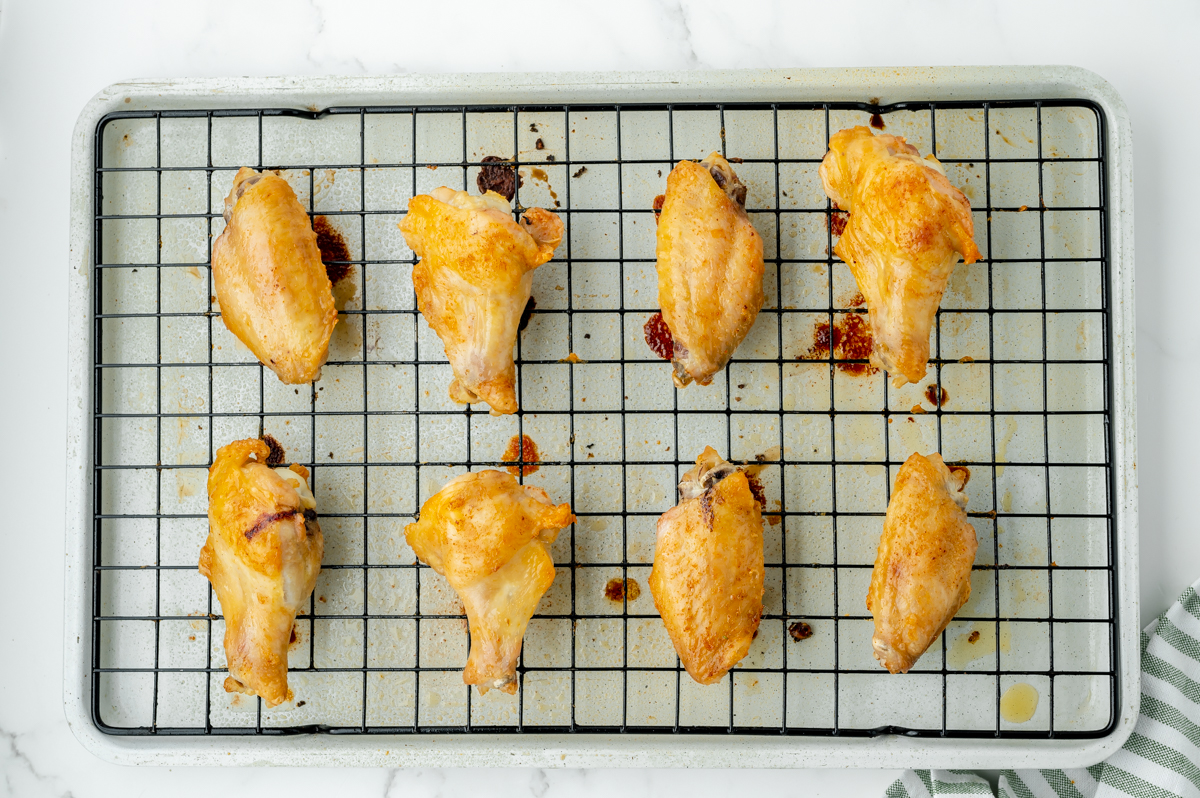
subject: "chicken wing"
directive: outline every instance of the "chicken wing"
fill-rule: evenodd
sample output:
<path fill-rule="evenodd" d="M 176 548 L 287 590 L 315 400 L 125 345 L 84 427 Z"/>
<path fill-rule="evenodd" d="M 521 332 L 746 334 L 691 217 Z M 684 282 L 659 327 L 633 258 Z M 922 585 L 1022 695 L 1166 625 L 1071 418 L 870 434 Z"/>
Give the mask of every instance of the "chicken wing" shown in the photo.
<path fill-rule="evenodd" d="M 243 167 L 236 174 L 231 192 L 225 200 L 225 229 L 212 245 L 212 268 L 214 285 L 222 319 L 228 329 L 252 351 L 257 358 L 286 384 L 307 384 L 317 379 L 328 354 L 329 341 L 338 317 L 331 286 L 309 218 L 288 183 L 280 176 Z"/>
<path fill-rule="evenodd" d="M 270 707 L 292 698 L 287 681 L 287 654 L 295 617 L 315 587 L 325 544 L 315 514 L 316 502 L 307 484 L 308 472 L 302 465 L 274 469 L 266 464 L 270 449 L 264 441 L 252 439 L 237 441 L 220 448 L 209 472 L 208 484 L 210 532 L 199 559 L 199 571 L 213 584 L 226 624 L 224 644 L 230 676 L 224 682 L 225 691 L 260 696 Z"/>
<path fill-rule="evenodd" d="M 694 381 L 706 386 L 725 365 L 750 330 L 765 300 L 763 289 L 763 244 L 745 212 L 746 189 L 725 158 L 715 151 L 701 162 L 681 161 L 670 173 L 657 229 L 658 294 L 662 315 L 673 337 L 673 382 L 681 388 Z"/>
<path fill-rule="evenodd" d="M 517 691 L 516 667 L 526 627 L 540 600 L 555 578 L 555 568 L 548 549 L 561 529 L 576 521 L 568 504 L 553 505 L 543 489 L 519 484 L 513 476 L 499 471 L 487 470 L 462 475 L 452 480 L 422 506 L 418 522 L 406 526 L 405 535 L 408 544 L 422 561 L 444 576 L 463 602 L 471 636 L 470 654 L 462 674 L 464 683 L 477 685 L 481 695 L 494 688 L 512 694 Z"/>
<path fill-rule="evenodd" d="M 860 126 L 835 133 L 819 171 L 827 196 L 850 216 L 833 251 L 848 265 L 867 304 L 873 341 L 870 363 L 888 371 L 896 387 L 920 381 L 926 372 L 931 326 L 945 288 L 960 255 L 968 265 L 981 257 L 973 240 L 973 223 L 968 199 L 948 181 L 944 169 L 933 155 L 921 160 L 918 151 L 899 136 L 874 135 L 870 128 Z"/>
<path fill-rule="evenodd" d="M 970 576 L 977 548 L 976 532 L 968 522 L 964 509 L 968 497 L 963 491 L 970 475 L 964 467 L 948 468 L 936 452 L 928 457 L 914 452 L 899 470 L 886 516 L 866 602 L 876 624 L 872 642 L 875 656 L 891 673 L 907 672 L 938 636 L 971 595 Z"/>
<path fill-rule="evenodd" d="M 691 677 L 700 684 L 715 684 L 747 654 L 761 617 L 764 588 L 764 565 L 762 517 L 745 473 L 722 459 L 712 447 L 707 447 L 678 485 L 680 503 L 658 519 L 656 547 L 649 583 L 654 602 L 683 665 Z"/>
<path fill-rule="evenodd" d="M 408 213 L 399 226 L 407 242 L 420 259 L 412 271 L 420 311 L 442 341 L 455 377 L 448 390 L 455 403 L 487 402 L 493 415 L 514 413 L 517 409 L 513 355 L 520 319 L 532 292 L 533 270 L 550 260 L 563 235 L 563 224 L 556 214 L 537 208 L 526 210 L 519 225 L 512 217 L 509 202 L 492 191 L 476 197 L 442 186 L 429 195 L 421 195 L 409 200 Z"/>

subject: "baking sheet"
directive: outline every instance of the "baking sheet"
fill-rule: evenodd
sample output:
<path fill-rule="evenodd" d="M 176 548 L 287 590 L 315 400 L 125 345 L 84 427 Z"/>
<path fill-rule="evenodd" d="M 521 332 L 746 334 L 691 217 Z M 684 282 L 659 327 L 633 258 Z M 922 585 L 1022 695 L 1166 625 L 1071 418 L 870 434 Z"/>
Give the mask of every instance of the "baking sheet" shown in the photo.
<path fill-rule="evenodd" d="M 1037 165 L 1007 159 L 1056 157 L 1097 158 L 1102 144 L 1092 111 L 1043 108 L 1041 137 L 1029 109 L 993 109 L 986 133 L 981 115 L 910 112 L 887 114 L 887 129 L 946 159 L 991 157 L 988 175 L 969 160 L 948 167 L 975 205 L 990 190 L 993 219 L 976 219 L 978 246 L 994 264 L 959 268 L 945 300 L 934 349 L 944 363 L 929 374 L 949 395 L 940 412 L 912 413 L 927 385 L 887 390 L 882 378 L 809 361 L 815 328 L 853 306 L 853 279 L 826 251 L 825 203 L 814 174 L 827 131 L 868 120 L 863 112 L 797 110 L 564 112 L 560 109 L 517 113 L 358 113 L 310 119 L 275 117 L 115 120 L 102 131 L 105 162 L 146 171 L 105 172 L 101 263 L 103 278 L 97 334 L 99 513 L 155 518 L 102 518 L 97 649 L 100 721 L 109 726 L 186 726 L 260 729 L 328 726 L 454 730 L 456 726 L 644 730 L 684 727 L 792 730 L 907 728 L 984 731 L 995 727 L 996 683 L 1016 681 L 1006 670 L 1110 670 L 1108 536 L 1083 515 L 1107 514 L 1104 298 L 1102 225 L 1097 207 L 1102 178 L 1096 160 L 1044 164 L 1039 209 Z M 459 165 L 492 153 L 529 159 L 548 152 L 561 161 L 527 166 L 523 205 L 563 203 L 571 212 L 568 251 L 536 272 L 537 311 L 521 341 L 523 416 L 499 420 L 450 405 L 441 345 L 412 309 L 408 251 L 394 226 L 408 196 L 442 185 L 473 185 L 473 170 Z M 267 711 L 220 690 L 221 635 L 205 584 L 192 563 L 204 534 L 204 471 L 214 445 L 260 433 L 260 417 L 293 458 L 312 463 L 327 542 L 324 572 L 292 659 L 296 704 Z M 457 676 L 467 641 L 454 596 L 432 572 L 416 573 L 399 531 L 417 505 L 467 466 L 497 461 L 510 436 L 523 433 L 538 441 L 544 463 L 525 479 L 570 502 L 582 521 L 554 547 L 561 573 L 526 638 L 524 692 L 470 697 Z M 768 617 L 749 657 L 717 691 L 683 680 L 646 592 L 623 608 L 603 599 L 603 584 L 622 575 L 646 585 L 655 517 L 673 502 L 673 482 L 702 445 L 721 440 L 733 459 L 784 458 L 762 475 L 776 523 L 767 525 Z M 243 164 L 282 166 L 300 195 L 341 230 L 355 263 L 344 315 L 315 397 L 280 385 L 207 313 L 207 243 L 235 168 Z M 751 190 L 748 206 L 767 245 L 769 304 L 722 381 L 678 392 L 641 338 L 641 324 L 654 308 L 652 200 L 674 160 L 707 154 L 724 132 L 726 153 L 753 161 L 766 141 L 791 163 L 736 166 Z M 948 460 L 996 463 L 973 471 L 970 511 L 982 543 L 977 570 L 972 601 L 947 632 L 948 650 L 932 649 L 907 679 L 888 678 L 870 658 L 870 623 L 861 606 L 891 475 L 910 450 L 940 448 Z M 1119 685 L 1105 676 L 1056 676 L 1054 715 L 1045 700 L 1027 730 L 1103 731 Z M 789 621 L 812 619 L 815 635 L 797 646 L 785 634 Z M 991 652 L 977 657 L 959 639 L 990 630 Z M 1041 533 L 1024 522 L 1049 513 L 1057 516 Z M 619 130 L 622 166 L 605 165 Z M 1019 677 L 1049 694 L 1049 678 Z M 1037 622 L 1053 613 L 1070 624 Z"/>

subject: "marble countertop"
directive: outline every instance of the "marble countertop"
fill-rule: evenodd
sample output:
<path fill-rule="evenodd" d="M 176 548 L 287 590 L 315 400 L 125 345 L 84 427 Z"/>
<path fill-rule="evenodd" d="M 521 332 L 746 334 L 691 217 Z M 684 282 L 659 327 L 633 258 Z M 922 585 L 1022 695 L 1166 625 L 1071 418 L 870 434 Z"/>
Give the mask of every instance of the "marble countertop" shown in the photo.
<path fill-rule="evenodd" d="M 1154 617 L 1200 574 L 1200 539 L 1192 519 L 1200 418 L 1191 405 L 1200 390 L 1200 336 L 1184 303 L 1200 280 L 1188 242 L 1200 200 L 1190 189 L 1197 167 L 1184 154 L 1200 117 L 1193 95 L 1200 70 L 1200 7 L 1188 3 L 1036 2 L 910 4 L 901 14 L 893 3 L 859 1 L 819 5 L 779 2 L 611 2 L 584 6 L 390 3 L 353 0 L 289 3 L 265 0 L 45 2 L 4 0 L 0 13 L 0 219 L 6 308 L 0 319 L 4 389 L 0 394 L 0 494 L 7 512 L 0 578 L 0 717 L 0 794 L 26 796 L 285 794 L 328 792 L 415 796 L 715 795 L 748 790 L 774 795 L 881 795 L 895 771 L 437 770 L 128 769 L 102 763 L 75 742 L 62 710 L 63 524 L 66 393 L 66 278 L 70 131 L 81 108 L 103 86 L 126 78 L 474 71 L 529 71 L 989 64 L 1073 64 L 1097 71 L 1123 95 L 1133 120 L 1135 173 L 1142 618 Z"/>

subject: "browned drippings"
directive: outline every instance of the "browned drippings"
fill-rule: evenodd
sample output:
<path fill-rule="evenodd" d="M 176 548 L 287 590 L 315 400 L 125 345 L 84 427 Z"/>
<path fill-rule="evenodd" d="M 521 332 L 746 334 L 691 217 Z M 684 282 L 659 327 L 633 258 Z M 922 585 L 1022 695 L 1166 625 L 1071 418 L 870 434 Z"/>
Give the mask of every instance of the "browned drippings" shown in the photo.
<path fill-rule="evenodd" d="M 865 314 L 852 313 L 854 314 L 843 314 L 840 336 L 834 339 L 835 356 L 848 360 L 868 360 L 873 348 L 873 339 Z M 857 375 L 874 373 L 878 370 L 868 364 L 840 364 L 839 368 L 847 373 Z"/>
<path fill-rule="evenodd" d="M 587 172 L 587 166 L 581 166 L 577 171 L 573 173 L 572 178 L 578 178 Z"/>
<path fill-rule="evenodd" d="M 546 184 L 547 188 L 552 199 L 554 201 L 555 207 L 559 207 L 560 205 L 557 195 L 550 184 L 548 175 L 546 171 L 540 168 L 535 167 L 531 167 L 530 172 L 533 179 L 540 181 Z"/>
<path fill-rule="evenodd" d="M 492 191 L 504 197 L 511 202 L 516 192 L 516 188 L 522 186 L 523 182 L 512 166 L 499 156 L 489 155 L 482 159 L 483 165 L 476 179 L 477 187 L 481 194 Z"/>
<path fill-rule="evenodd" d="M 531 296 L 527 302 L 521 316 L 518 328 L 518 332 L 522 332 L 527 328 L 534 310 L 536 307 L 536 300 Z"/>
<path fill-rule="evenodd" d="M 667 361 L 672 360 L 674 353 L 674 344 L 672 334 L 661 313 L 656 311 L 647 321 L 644 326 L 645 339 L 650 349 L 660 358 Z"/>
<path fill-rule="evenodd" d="M 636 600 L 640 595 L 641 589 L 636 579 L 630 578 L 623 580 L 619 578 L 612 578 L 606 584 L 604 591 L 605 598 L 616 603 L 620 603 L 626 599 L 631 602 Z"/>
<path fill-rule="evenodd" d="M 746 472 L 747 479 L 751 493 L 756 501 L 762 509 L 766 508 L 767 501 L 764 489 L 756 473 L 752 473 Z"/>
<path fill-rule="evenodd" d="M 538 138 L 535 142 L 535 150 L 541 150 L 545 149 L 545 145 L 542 138 Z"/>
<path fill-rule="evenodd" d="M 931 384 L 926 387 L 925 395 L 928 401 L 935 407 L 940 407 L 944 406 L 948 399 L 948 392 L 942 387 L 939 395 L 939 387 L 935 384 Z"/>
<path fill-rule="evenodd" d="M 285 451 L 281 444 L 270 434 L 264 434 L 261 438 L 263 442 L 267 444 L 269 451 L 266 462 L 267 465 L 272 466 L 280 465 L 284 462 L 285 456 Z"/>
<path fill-rule="evenodd" d="M 794 641 L 801 641 L 807 639 L 812 636 L 813 630 L 809 624 L 801 621 L 797 621 L 788 626 L 788 632 Z"/>
<path fill-rule="evenodd" d="M 860 307 L 864 305 L 866 301 L 862 293 L 857 291 L 851 298 L 849 303 L 851 307 Z"/>
<path fill-rule="evenodd" d="M 317 242 L 330 282 L 335 284 L 346 277 L 352 270 L 351 264 L 344 262 L 352 260 L 352 256 L 341 234 L 325 216 L 318 216 L 313 218 L 313 229 L 317 237 Z"/>
<path fill-rule="evenodd" d="M 972 631 L 968 637 L 968 643 L 973 644 L 977 642 L 980 637 L 980 631 Z"/>
<path fill-rule="evenodd" d="M 833 235 L 839 237 L 843 234 L 849 218 L 849 214 L 845 212 L 841 212 L 836 202 L 832 204 L 832 212 L 828 218 L 827 223 Z"/>
<path fill-rule="evenodd" d="M 868 360 L 873 348 L 873 338 L 868 325 L 866 315 L 861 313 L 839 313 L 832 327 L 826 322 L 819 322 L 814 329 L 814 341 L 809 350 L 801 359 L 818 360 L 828 358 L 832 347 L 834 360 Z M 855 376 L 874 374 L 879 370 L 868 363 L 837 363 L 836 367 L 843 372 Z"/>
<path fill-rule="evenodd" d="M 870 127 L 881 130 L 885 128 L 885 122 L 883 118 L 879 113 L 874 113 L 870 118 Z"/>
<path fill-rule="evenodd" d="M 656 224 L 657 226 L 661 213 L 661 211 L 665 202 L 665 195 L 659 195 L 655 196 L 652 207 Z"/>
<path fill-rule="evenodd" d="M 540 457 L 536 444 L 531 438 L 525 435 L 514 435 L 509 442 L 507 447 L 501 458 L 502 462 L 523 462 L 525 465 L 514 465 L 505 467 L 509 473 L 518 476 L 526 476 L 539 470 L 538 464 Z"/>

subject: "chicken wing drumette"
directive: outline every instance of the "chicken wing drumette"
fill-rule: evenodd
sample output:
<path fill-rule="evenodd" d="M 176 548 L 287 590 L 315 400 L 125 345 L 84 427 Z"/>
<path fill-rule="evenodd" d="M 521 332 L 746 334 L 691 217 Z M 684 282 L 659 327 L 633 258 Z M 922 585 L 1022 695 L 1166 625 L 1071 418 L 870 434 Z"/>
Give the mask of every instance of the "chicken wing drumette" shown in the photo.
<path fill-rule="evenodd" d="M 764 591 L 764 555 L 761 511 L 744 472 L 722 459 L 712 447 L 706 447 L 691 470 L 685 473 L 679 485 L 680 503 L 658 519 L 656 547 L 649 583 L 654 602 L 683 665 L 691 677 L 700 684 L 717 683 L 729 669 L 746 656 L 760 621 Z"/>
<path fill-rule="evenodd" d="M 678 388 L 695 381 L 704 386 L 723 368 L 747 334 L 765 300 L 763 289 L 763 247 L 761 238 L 751 224 L 745 210 L 746 188 L 725 159 L 716 151 L 700 162 L 682 161 L 670 173 L 657 229 L 657 264 L 659 301 L 663 318 L 674 339 L 673 380 Z"/>
<path fill-rule="evenodd" d="M 328 354 L 329 341 L 338 318 L 332 289 L 309 218 L 288 183 L 280 176 L 243 167 L 236 174 L 231 192 L 225 200 L 225 229 L 213 244 L 212 265 L 214 285 L 222 319 L 228 329 L 286 384 L 305 384 L 317 379 Z"/>
<path fill-rule="evenodd" d="M 945 288 L 960 255 L 968 265 L 981 257 L 973 240 L 973 223 L 968 199 L 948 181 L 942 165 L 932 155 L 924 159 L 903 137 L 873 134 L 867 126 L 842 130 L 830 137 L 830 148 L 819 170 L 826 193 L 838 208 L 850 214 L 834 252 L 848 265 L 867 304 L 874 347 L 869 362 L 889 372 L 896 387 L 920 381 L 926 372 L 931 326 Z"/>
<path fill-rule="evenodd" d="M 224 644 L 230 676 L 224 682 L 225 691 L 260 696 L 271 707 L 291 698 L 287 680 L 287 654 L 295 617 L 315 587 L 323 552 L 323 537 L 315 516 L 315 500 L 307 484 L 308 472 L 302 465 L 274 469 L 266 464 L 270 448 L 262 440 L 238 440 L 220 449 L 209 471 L 208 485 L 210 533 L 200 555 L 199 571 L 211 581 L 220 603 L 226 626 Z"/>
<path fill-rule="evenodd" d="M 526 627 L 540 600 L 555 578 L 555 568 L 548 549 L 561 529 L 576 521 L 568 504 L 553 505 L 543 489 L 519 484 L 513 476 L 499 471 L 487 470 L 462 475 L 452 480 L 422 506 L 418 523 L 408 524 L 404 534 L 409 545 L 421 560 L 445 577 L 463 602 L 471 636 L 471 648 L 463 674 L 464 683 L 477 685 L 481 695 L 494 688 L 512 694 L 517 690 L 516 668 Z"/>
<path fill-rule="evenodd" d="M 963 492 L 970 472 L 963 467 L 948 468 L 938 453 L 927 457 L 914 452 L 900 468 L 885 519 L 866 603 L 875 620 L 873 641 L 874 656 L 892 673 L 907 672 L 938 636 L 971 595 L 970 576 L 977 548 L 976 534 L 964 510 L 968 496 Z"/>
<path fill-rule="evenodd" d="M 520 319 L 532 292 L 533 270 L 550 260 L 563 235 L 564 226 L 556 214 L 535 207 L 524 212 L 520 224 L 513 220 L 509 202 L 491 190 L 478 197 L 442 186 L 430 194 L 412 198 L 400 228 L 407 242 L 420 259 L 412 271 L 420 312 L 443 342 L 455 378 L 448 390 L 453 401 L 461 403 L 487 402 L 493 415 L 514 413 L 517 409 L 513 355 Z"/>

